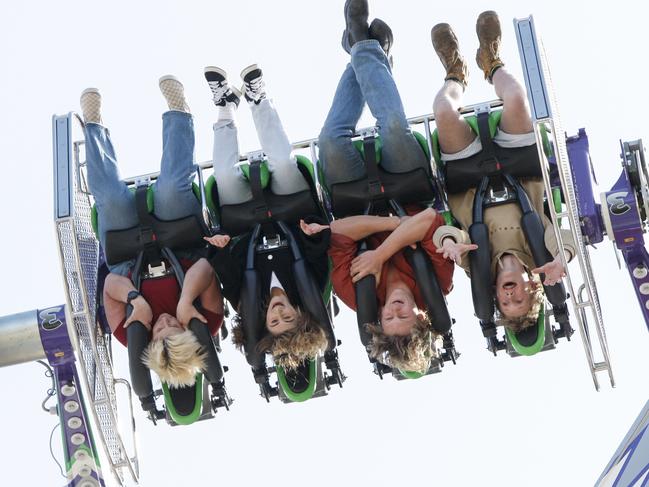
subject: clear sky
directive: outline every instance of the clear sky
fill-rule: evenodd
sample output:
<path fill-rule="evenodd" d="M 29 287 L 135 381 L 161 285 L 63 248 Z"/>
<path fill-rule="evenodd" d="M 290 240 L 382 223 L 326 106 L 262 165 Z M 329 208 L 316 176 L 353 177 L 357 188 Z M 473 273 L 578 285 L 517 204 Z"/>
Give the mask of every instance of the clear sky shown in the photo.
<path fill-rule="evenodd" d="M 235 402 L 230 412 L 187 428 L 152 427 L 137 413 L 142 486 L 198 485 L 259 486 L 391 485 L 592 486 L 648 397 L 649 337 L 624 270 L 618 270 L 611 244 L 603 242 L 592 253 L 618 386 L 613 391 L 603 379 L 603 392 L 595 393 L 578 336 L 550 352 L 527 358 L 491 357 L 472 314 L 469 281 L 458 271 L 449 300 L 461 360 L 438 375 L 414 381 L 380 380 L 372 374 L 359 340 L 353 315 L 345 310 L 336 320 L 342 366 L 349 378 L 343 389 L 304 404 L 266 404 L 259 396 L 244 358 L 228 342 L 222 361 L 231 368 L 225 379 Z M 0 101 L 5 114 L 0 119 L 0 204 L 3 228 L 0 315 L 61 304 L 64 300 L 52 222 L 51 115 L 77 110 L 80 91 L 90 85 L 102 89 L 105 122 L 111 130 L 124 177 L 157 170 L 160 158 L 161 114 L 166 107 L 157 87 L 158 76 L 172 72 L 184 82 L 188 100 L 196 119 L 197 161 L 211 158 L 211 126 L 216 114 L 201 70 L 208 64 L 224 67 L 236 83 L 242 67 L 258 62 L 292 141 L 317 136 L 347 57 L 340 47 L 343 0 L 213 2 L 169 1 L 28 1 L 5 3 L 0 18 Z M 465 100 L 472 103 L 495 98 L 472 59 L 478 44 L 474 33 L 475 17 L 486 7 L 500 12 L 504 30 L 503 59 L 515 73 L 521 73 L 511 19 L 533 14 L 548 53 L 565 129 L 571 134 L 585 126 L 590 136 L 591 152 L 602 191 L 609 190 L 619 174 L 619 139 L 649 138 L 646 120 L 649 96 L 645 87 L 647 6 L 638 2 L 535 1 L 453 2 L 373 0 L 370 14 L 385 19 L 395 30 L 395 75 L 408 116 L 428 113 L 444 74 L 430 44 L 430 27 L 444 20 L 455 27 L 472 72 Z M 0 486 L 45 486 L 66 484 L 49 455 L 47 441 L 57 419 L 40 411 L 40 403 L 49 384 L 38 363 L 0 369 L 1 398 Z M 244 102 L 238 112 L 242 152 L 259 148 L 249 111 Z M 116 349 L 116 359 L 124 376 L 125 355 Z M 61 454 L 59 436 L 54 436 L 54 452 Z M 366 113 L 363 125 L 373 123 Z"/>

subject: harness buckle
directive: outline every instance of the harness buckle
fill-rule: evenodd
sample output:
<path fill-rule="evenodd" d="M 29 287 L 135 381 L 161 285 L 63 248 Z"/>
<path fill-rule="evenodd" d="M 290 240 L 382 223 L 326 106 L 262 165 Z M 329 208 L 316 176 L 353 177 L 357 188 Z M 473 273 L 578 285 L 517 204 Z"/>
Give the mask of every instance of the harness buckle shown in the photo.
<path fill-rule="evenodd" d="M 486 196 L 487 204 L 494 204 L 503 203 L 515 199 L 515 194 L 511 191 L 507 185 L 503 185 L 501 189 L 495 189 L 491 185 Z"/>
<path fill-rule="evenodd" d="M 148 264 L 147 268 L 147 272 L 144 274 L 143 278 L 147 279 L 152 278 L 162 277 L 173 273 L 173 269 L 167 267 L 164 261 L 160 261 L 160 265 L 156 266 Z"/>
<path fill-rule="evenodd" d="M 258 251 L 268 251 L 288 247 L 288 242 L 282 239 L 279 235 L 274 235 L 276 236 L 268 237 L 266 236 L 262 237 L 262 242 L 256 246 Z"/>

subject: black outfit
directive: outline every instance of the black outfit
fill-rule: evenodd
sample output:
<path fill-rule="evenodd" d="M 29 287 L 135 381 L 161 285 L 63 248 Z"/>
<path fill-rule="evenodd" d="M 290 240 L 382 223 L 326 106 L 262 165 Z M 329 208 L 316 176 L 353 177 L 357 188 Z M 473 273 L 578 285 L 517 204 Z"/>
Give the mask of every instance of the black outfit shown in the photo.
<path fill-rule="evenodd" d="M 237 310 L 239 303 L 243 271 L 246 264 L 246 254 L 252 233 L 247 233 L 236 241 L 221 249 L 213 247 L 209 259 L 221 283 L 223 295 Z M 328 228 L 315 235 L 307 237 L 297 224 L 287 225 L 294 236 L 320 290 L 324 291 L 328 281 L 329 273 L 328 251 L 331 233 Z M 271 278 L 273 271 L 281 283 L 290 301 L 294 305 L 301 304 L 292 273 L 292 256 L 289 249 L 284 249 L 273 252 L 273 258 L 269 259 L 263 255 L 257 255 L 255 266 L 261 277 L 262 303 L 269 299 Z M 326 224 L 327 222 L 318 217 L 304 217 L 305 223 L 315 223 Z"/>

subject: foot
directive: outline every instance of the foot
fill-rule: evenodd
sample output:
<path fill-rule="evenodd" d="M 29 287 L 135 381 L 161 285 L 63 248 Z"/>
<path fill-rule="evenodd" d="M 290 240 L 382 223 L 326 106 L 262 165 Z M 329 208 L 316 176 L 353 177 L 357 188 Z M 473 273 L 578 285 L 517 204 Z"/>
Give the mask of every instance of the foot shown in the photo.
<path fill-rule="evenodd" d="M 224 107 L 229 106 L 234 109 L 240 104 L 241 93 L 237 88 L 232 87 L 228 84 L 226 72 L 220 68 L 212 66 L 208 66 L 204 68 L 204 75 L 206 80 L 213 95 L 214 104 L 218 107 Z"/>
<path fill-rule="evenodd" d="M 501 29 L 498 15 L 493 11 L 485 11 L 479 15 L 476 24 L 476 30 L 479 41 L 479 46 L 476 56 L 476 61 L 479 67 L 483 70 L 485 78 L 491 83 L 493 75 L 497 69 L 505 65 L 499 57 L 499 51 L 501 40 Z"/>
<path fill-rule="evenodd" d="M 357 41 L 366 40 L 369 38 L 368 29 L 369 31 L 368 20 L 369 11 L 368 4 L 368 0 L 346 0 L 344 11 L 346 24 L 346 29 L 349 35 L 349 45 L 350 49 Z"/>
<path fill-rule="evenodd" d="M 247 67 L 240 73 L 244 83 L 243 89 L 246 100 L 250 103 L 258 104 L 266 98 L 266 93 L 262 70 L 255 64 Z"/>
<path fill-rule="evenodd" d="M 467 65 L 459 50 L 459 43 L 455 34 L 449 24 L 445 23 L 441 23 L 434 26 L 431 31 L 431 38 L 433 46 L 446 71 L 446 75 L 445 80 L 454 80 L 466 87 L 468 76 L 468 70 Z"/>
<path fill-rule="evenodd" d="M 372 39 L 377 40 L 386 54 L 389 60 L 391 66 L 393 66 L 393 59 L 390 53 L 394 40 L 392 31 L 388 24 L 376 17 L 371 23 L 368 30 L 369 38 Z"/>
<path fill-rule="evenodd" d="M 101 114 L 101 96 L 98 89 L 94 88 L 87 88 L 81 93 L 80 102 L 84 123 L 95 123 L 100 124 L 102 123 Z"/>
<path fill-rule="evenodd" d="M 178 79 L 171 75 L 167 75 L 160 78 L 159 84 L 160 89 L 168 104 L 169 110 L 190 113 L 190 111 L 185 99 L 184 92 L 184 88 L 182 84 Z"/>

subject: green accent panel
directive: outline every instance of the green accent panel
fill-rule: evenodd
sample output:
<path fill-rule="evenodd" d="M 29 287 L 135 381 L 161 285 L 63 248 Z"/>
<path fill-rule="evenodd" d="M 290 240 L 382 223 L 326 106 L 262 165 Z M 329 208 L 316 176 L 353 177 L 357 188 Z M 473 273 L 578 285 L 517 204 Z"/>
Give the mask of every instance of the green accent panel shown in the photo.
<path fill-rule="evenodd" d="M 552 157 L 554 153 L 553 148 L 548 135 L 549 131 L 546 124 L 542 124 L 540 132 L 542 140 L 543 148 L 546 157 Z"/>
<path fill-rule="evenodd" d="M 445 211 L 441 213 L 443 217 L 446 225 L 453 226 L 457 225 L 456 224 L 455 220 L 451 212 L 449 211 Z"/>
<path fill-rule="evenodd" d="M 528 346 L 523 345 L 517 340 L 516 336 L 513 332 L 506 328 L 506 334 L 515 351 L 521 355 L 526 356 L 536 355 L 542 349 L 545 343 L 545 319 L 544 306 L 542 306 L 536 325 L 538 331 L 536 340 L 532 345 Z"/>
<path fill-rule="evenodd" d="M 554 206 L 556 212 L 559 213 L 562 211 L 562 199 L 561 188 L 557 187 L 553 188 L 552 189 L 552 199 Z M 561 223 L 561 218 L 558 219 L 559 223 L 560 225 Z"/>
<path fill-rule="evenodd" d="M 427 141 L 425 137 L 425 136 L 418 132 L 412 131 L 413 135 L 419 144 L 426 155 L 427 158 L 430 159 L 430 153 Z"/>
<path fill-rule="evenodd" d="M 408 379 L 417 379 L 422 377 L 426 374 L 420 372 L 412 371 L 403 371 L 399 369 L 400 374 L 404 377 Z"/>
<path fill-rule="evenodd" d="M 210 175 L 205 182 L 206 203 L 208 207 L 217 220 L 219 220 L 219 210 L 218 203 L 214 199 L 214 192 L 216 185 L 216 181 L 213 175 Z"/>
<path fill-rule="evenodd" d="M 261 163 L 260 169 L 262 188 L 266 188 L 268 186 L 270 179 L 270 173 L 266 161 Z M 249 175 L 250 167 L 249 163 L 245 163 L 240 165 L 241 170 L 245 177 L 245 178 L 249 180 Z"/>
<path fill-rule="evenodd" d="M 489 124 L 491 136 L 493 138 L 496 132 L 502 116 L 502 110 L 491 111 L 489 115 Z M 439 137 L 437 129 L 435 129 L 432 135 L 433 154 L 436 162 L 442 165 L 441 156 L 441 151 L 439 141 Z M 478 127 L 477 116 L 472 115 L 465 117 L 465 120 L 475 134 L 478 135 L 479 131 Z"/>
<path fill-rule="evenodd" d="M 331 299 L 331 295 L 333 291 L 333 285 L 330 277 L 333 267 L 333 263 L 332 259 L 328 256 L 328 279 L 324 289 L 322 293 L 323 302 L 327 305 Z"/>
<path fill-rule="evenodd" d="M 310 360 L 309 367 L 309 386 L 302 392 L 298 393 L 293 391 L 288 384 L 283 367 L 278 366 L 276 370 L 278 378 L 279 384 L 286 396 L 293 402 L 302 402 L 311 398 L 315 392 L 316 382 L 316 365 L 315 360 Z"/>
<path fill-rule="evenodd" d="M 163 382 L 162 385 L 166 408 L 170 415 L 173 421 L 180 425 L 188 425 L 193 423 L 200 417 L 202 404 L 202 387 L 203 375 L 199 373 L 196 376 L 195 391 L 196 389 L 195 404 L 193 411 L 188 416 L 183 416 L 178 413 L 171 399 L 170 392 L 167 384 Z"/>
<path fill-rule="evenodd" d="M 306 167 L 309 172 L 312 181 L 315 183 L 316 178 L 315 180 L 314 168 L 313 164 L 307 157 L 300 155 L 296 155 L 296 162 L 301 165 L 305 167 Z"/>

